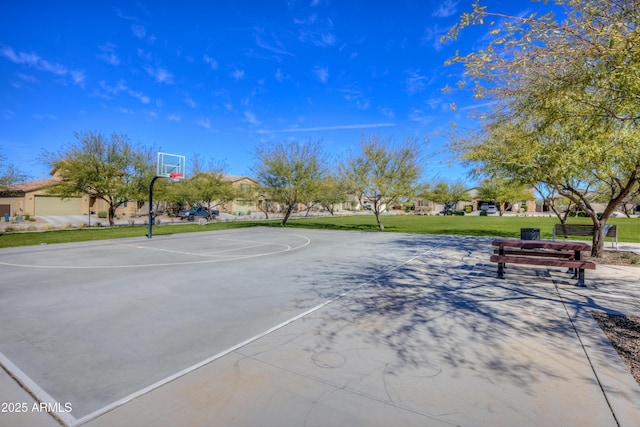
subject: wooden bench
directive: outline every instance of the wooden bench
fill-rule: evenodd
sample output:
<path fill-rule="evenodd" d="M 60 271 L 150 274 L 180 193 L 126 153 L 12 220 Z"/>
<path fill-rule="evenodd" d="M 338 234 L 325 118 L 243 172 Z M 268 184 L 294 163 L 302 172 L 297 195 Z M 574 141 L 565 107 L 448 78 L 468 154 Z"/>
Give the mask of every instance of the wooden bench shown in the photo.
<path fill-rule="evenodd" d="M 498 247 L 490 257 L 490 261 L 498 263 L 498 277 L 503 278 L 506 263 L 536 265 L 552 267 L 562 267 L 569 268 L 574 275 L 573 277 L 578 279 L 577 286 L 585 286 L 585 269 L 596 269 L 595 263 L 581 260 L 581 252 L 590 251 L 591 246 L 583 242 L 565 242 L 542 240 L 496 239 L 491 244 Z"/>
<path fill-rule="evenodd" d="M 594 237 L 595 228 L 593 225 L 561 224 L 555 224 L 553 230 L 553 240 L 555 241 L 557 236 L 562 236 L 566 238 L 573 236 L 579 237 L 580 236 L 587 236 Z M 612 238 L 612 245 L 617 251 L 618 247 L 618 232 L 617 225 L 606 225 L 605 228 L 604 238 L 608 237 Z"/>

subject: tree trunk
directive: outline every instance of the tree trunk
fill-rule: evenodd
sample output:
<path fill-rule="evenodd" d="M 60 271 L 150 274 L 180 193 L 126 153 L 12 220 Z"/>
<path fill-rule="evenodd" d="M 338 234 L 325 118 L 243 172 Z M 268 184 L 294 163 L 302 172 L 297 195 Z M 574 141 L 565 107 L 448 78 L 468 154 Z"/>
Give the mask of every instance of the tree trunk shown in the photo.
<path fill-rule="evenodd" d="M 380 231 L 384 231 L 384 227 L 382 222 L 380 212 L 377 211 L 377 208 L 374 212 L 378 226 Z"/>
<path fill-rule="evenodd" d="M 286 210 L 282 222 L 281 226 L 285 226 L 293 210 L 294 205 L 289 205 Z"/>
<path fill-rule="evenodd" d="M 592 242 L 592 246 L 591 255 L 593 257 L 601 257 L 604 250 L 604 246 L 605 242 L 604 233 L 605 226 L 606 224 L 601 221 L 594 221 L 594 234 Z"/>
<path fill-rule="evenodd" d="M 114 220 L 116 207 L 112 205 L 110 205 L 108 211 L 108 218 L 109 224 L 112 228 L 115 224 Z"/>

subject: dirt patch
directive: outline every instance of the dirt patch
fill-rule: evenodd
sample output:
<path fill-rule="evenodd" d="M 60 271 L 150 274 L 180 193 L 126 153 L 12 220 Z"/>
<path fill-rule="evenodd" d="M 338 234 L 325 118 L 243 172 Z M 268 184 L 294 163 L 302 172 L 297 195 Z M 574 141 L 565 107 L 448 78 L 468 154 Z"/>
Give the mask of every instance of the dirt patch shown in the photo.
<path fill-rule="evenodd" d="M 591 261 L 597 264 L 610 265 L 622 265 L 640 267 L 640 255 L 634 252 L 626 251 L 620 251 L 606 250 L 602 252 L 602 257 L 594 258 L 587 254 L 583 259 Z"/>
<path fill-rule="evenodd" d="M 625 363 L 635 380 L 640 384 L 640 316 L 630 316 L 609 314 L 600 312 L 591 312 L 592 315 Z M 634 252 L 605 250 L 600 258 L 593 258 L 587 255 L 585 258 L 598 264 L 607 265 L 620 265 L 636 267 L 640 267 L 640 255 Z"/>
<path fill-rule="evenodd" d="M 609 314 L 600 312 L 590 312 L 625 363 L 635 380 L 640 384 L 640 316 L 630 316 Z"/>

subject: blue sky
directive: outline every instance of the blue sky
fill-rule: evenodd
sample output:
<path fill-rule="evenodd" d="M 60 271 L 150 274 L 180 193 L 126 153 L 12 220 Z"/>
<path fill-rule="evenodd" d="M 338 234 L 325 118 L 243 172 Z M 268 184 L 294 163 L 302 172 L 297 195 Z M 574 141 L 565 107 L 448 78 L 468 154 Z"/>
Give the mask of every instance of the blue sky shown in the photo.
<path fill-rule="evenodd" d="M 465 53 L 481 43 L 484 33 L 478 29 L 466 32 L 456 44 L 441 45 L 437 39 L 470 8 L 471 0 L 327 1 L 323 0 L 223 1 L 56 2 L 23 0 L 3 3 L 0 7 L 0 151 L 34 178 L 48 177 L 48 169 L 37 161 L 40 149 L 55 150 L 74 140 L 74 132 L 90 131 L 126 133 L 132 142 L 188 157 L 197 152 L 202 158 L 225 162 L 233 175 L 251 175 L 254 147 L 262 142 L 321 138 L 328 152 L 337 156 L 358 147 L 361 133 L 379 133 L 401 141 L 410 136 L 419 140 L 447 128 L 450 121 L 464 121 L 470 109 L 482 102 L 473 100 L 471 93 L 458 91 L 444 96 L 441 88 L 458 80 L 460 70 L 442 65 L 458 49 Z M 425 163 L 425 178 L 466 179 L 463 168 L 442 162 L 447 156 L 441 153 Z M 486 2 L 495 12 L 520 13 L 542 7 L 524 0 L 491 0 Z M 435 136 L 427 148 L 427 153 L 439 150 L 444 139 Z M 459 106 L 456 112 L 449 108 L 453 101 Z"/>

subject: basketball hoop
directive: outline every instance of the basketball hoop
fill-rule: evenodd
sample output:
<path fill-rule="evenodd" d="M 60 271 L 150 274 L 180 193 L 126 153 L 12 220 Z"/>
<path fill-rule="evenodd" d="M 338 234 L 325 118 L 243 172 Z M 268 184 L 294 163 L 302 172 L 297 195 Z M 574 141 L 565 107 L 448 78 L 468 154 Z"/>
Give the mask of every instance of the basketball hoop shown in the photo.
<path fill-rule="evenodd" d="M 178 172 L 171 172 L 168 177 L 174 182 L 177 182 L 181 180 L 182 178 L 182 174 Z"/>

